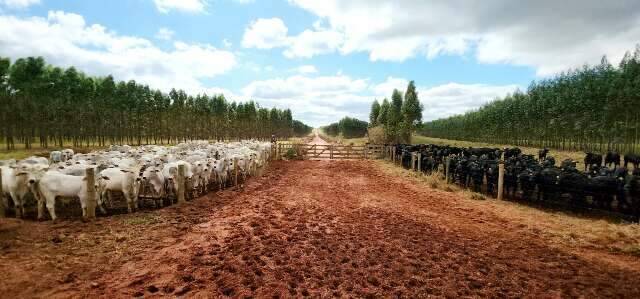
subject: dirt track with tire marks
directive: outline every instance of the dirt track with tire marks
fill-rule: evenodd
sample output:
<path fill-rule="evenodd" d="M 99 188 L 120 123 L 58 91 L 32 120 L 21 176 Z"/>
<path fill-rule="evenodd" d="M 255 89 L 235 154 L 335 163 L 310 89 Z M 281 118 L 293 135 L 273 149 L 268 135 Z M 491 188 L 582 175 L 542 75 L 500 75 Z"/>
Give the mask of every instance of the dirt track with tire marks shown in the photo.
<path fill-rule="evenodd" d="M 274 163 L 263 177 L 251 180 L 243 192 L 223 191 L 183 205 L 145 213 L 154 221 L 139 223 L 126 220 L 136 214 L 104 218 L 87 225 L 72 221 L 55 224 L 25 222 L 9 235 L 2 234 L 2 262 L 9 271 L 0 271 L 6 284 L 0 287 L 1 293 L 28 296 L 56 295 L 62 297 L 96 295 L 105 297 L 148 296 L 257 297 L 382 297 L 472 296 L 541 297 L 571 296 L 600 297 L 605 296 L 640 297 L 640 270 L 634 265 L 622 267 L 569 253 L 561 248 L 553 248 L 522 224 L 508 221 L 491 213 L 466 206 L 454 194 L 418 186 L 378 171 L 365 161 L 295 161 Z M 21 271 L 20 264 L 44 253 L 66 257 L 57 264 L 39 263 L 30 265 L 30 271 Z M 80 233 L 94 240 L 77 252 L 71 240 L 78 240 Z M 30 283 L 29 277 L 40 280 L 29 290 L 22 289 Z M 62 242 L 51 242 L 51 236 L 64 235 Z M 41 245 L 30 249 L 29 240 Z M 114 245 L 122 249 L 116 255 L 112 249 Z M 8 275 L 17 270 L 17 278 Z M 101 232 L 110 227 L 110 234 Z"/>

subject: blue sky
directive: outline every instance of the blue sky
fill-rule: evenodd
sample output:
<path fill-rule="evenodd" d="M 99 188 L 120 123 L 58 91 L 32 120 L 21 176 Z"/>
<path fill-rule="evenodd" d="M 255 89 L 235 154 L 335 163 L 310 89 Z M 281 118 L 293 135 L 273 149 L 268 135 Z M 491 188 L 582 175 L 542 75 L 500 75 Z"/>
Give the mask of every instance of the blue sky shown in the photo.
<path fill-rule="evenodd" d="M 519 88 L 525 90 L 530 82 L 585 63 L 597 63 L 605 53 L 614 64 L 640 40 L 639 1 L 616 1 L 614 5 L 592 1 L 565 2 L 543 1 L 514 5 L 509 0 L 474 1 L 414 1 L 356 0 L 350 1 L 272 0 L 112 0 L 108 1 L 0 0 L 0 55 L 14 58 L 38 55 L 55 65 L 74 66 L 92 75 L 112 75 L 121 80 L 132 79 L 166 91 L 172 87 L 184 89 L 191 93 L 224 93 L 227 98 L 239 101 L 254 100 L 267 107 L 291 108 L 295 117 L 315 126 L 327 124 L 347 115 L 366 119 L 371 101 L 390 95 L 393 88 L 404 89 L 408 80 L 415 80 L 425 110 L 423 119 L 428 120 L 465 112 Z"/>

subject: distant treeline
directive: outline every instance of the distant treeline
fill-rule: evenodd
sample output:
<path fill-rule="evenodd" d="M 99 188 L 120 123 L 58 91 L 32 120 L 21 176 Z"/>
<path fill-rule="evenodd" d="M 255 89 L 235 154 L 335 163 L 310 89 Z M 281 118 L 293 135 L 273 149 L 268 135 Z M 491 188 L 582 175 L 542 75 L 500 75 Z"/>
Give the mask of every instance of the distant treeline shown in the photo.
<path fill-rule="evenodd" d="M 599 65 L 593 66 L 586 65 L 579 69 L 567 71 L 551 78 L 532 83 L 526 92 L 517 91 L 510 95 L 485 105 L 476 111 L 426 123 L 421 131 L 424 135 L 441 138 L 528 146 L 591 151 L 603 151 L 613 149 L 622 152 L 638 152 L 640 121 L 640 45 L 632 55 L 628 51 L 617 67 L 612 66 L 604 56 Z"/>
<path fill-rule="evenodd" d="M 326 134 L 332 136 L 336 136 L 341 135 L 345 138 L 357 138 L 364 137 L 367 133 L 368 124 L 366 121 L 362 121 L 355 118 L 345 117 L 336 123 L 333 123 L 323 128 Z"/>
<path fill-rule="evenodd" d="M 290 110 L 270 109 L 264 108 L 252 101 L 242 103 L 230 102 L 222 95 L 188 95 L 185 91 L 173 89 L 167 94 L 131 80 L 116 82 L 112 76 L 100 77 L 89 77 L 72 67 L 65 69 L 48 65 L 42 57 L 31 57 L 16 60 L 12 65 L 9 59 L 0 57 L 0 142 L 5 143 L 7 149 L 14 149 L 17 143 L 24 144 L 27 149 L 38 143 L 44 148 L 51 146 L 62 146 L 70 140 L 74 146 L 90 145 L 160 143 L 174 143 L 189 139 L 206 139 L 215 140 L 256 138 L 267 139 L 274 133 L 278 138 L 309 134 L 312 128 L 298 121 L 294 121 Z"/>

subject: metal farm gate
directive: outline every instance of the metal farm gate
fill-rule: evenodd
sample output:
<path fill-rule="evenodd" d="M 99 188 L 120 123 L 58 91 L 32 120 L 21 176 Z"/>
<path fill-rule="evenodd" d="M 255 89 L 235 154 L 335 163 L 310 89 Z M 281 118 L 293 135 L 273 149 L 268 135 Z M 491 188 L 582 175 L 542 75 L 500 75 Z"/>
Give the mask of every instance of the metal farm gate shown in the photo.
<path fill-rule="evenodd" d="M 284 157 L 293 157 L 301 159 L 314 159 L 318 160 L 337 159 L 371 159 L 382 158 L 384 154 L 384 146 L 380 145 L 373 145 L 369 144 L 365 145 L 351 145 L 329 144 L 325 145 L 315 144 L 279 144 L 276 148 L 276 158 L 281 159 Z"/>

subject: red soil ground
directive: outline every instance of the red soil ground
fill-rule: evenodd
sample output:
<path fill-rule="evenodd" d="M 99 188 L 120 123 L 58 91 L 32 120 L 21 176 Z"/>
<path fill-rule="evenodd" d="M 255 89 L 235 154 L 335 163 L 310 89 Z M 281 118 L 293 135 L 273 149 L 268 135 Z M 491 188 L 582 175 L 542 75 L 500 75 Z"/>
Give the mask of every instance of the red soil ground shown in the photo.
<path fill-rule="evenodd" d="M 631 256 L 621 256 L 619 261 L 607 262 L 591 259 L 547 244 L 542 238 L 523 226 L 482 210 L 462 205 L 456 195 L 413 184 L 378 171 L 365 161 L 294 161 L 273 163 L 263 177 L 251 180 L 242 192 L 222 191 L 182 205 L 128 215 L 105 217 L 88 224 L 77 221 L 64 221 L 56 224 L 3 219 L 0 224 L 0 297 L 96 297 L 115 298 L 136 296 L 239 297 L 396 297 L 411 298 L 432 296 L 447 297 L 619 297 L 640 298 L 640 269 L 634 265 L 616 266 Z"/>

